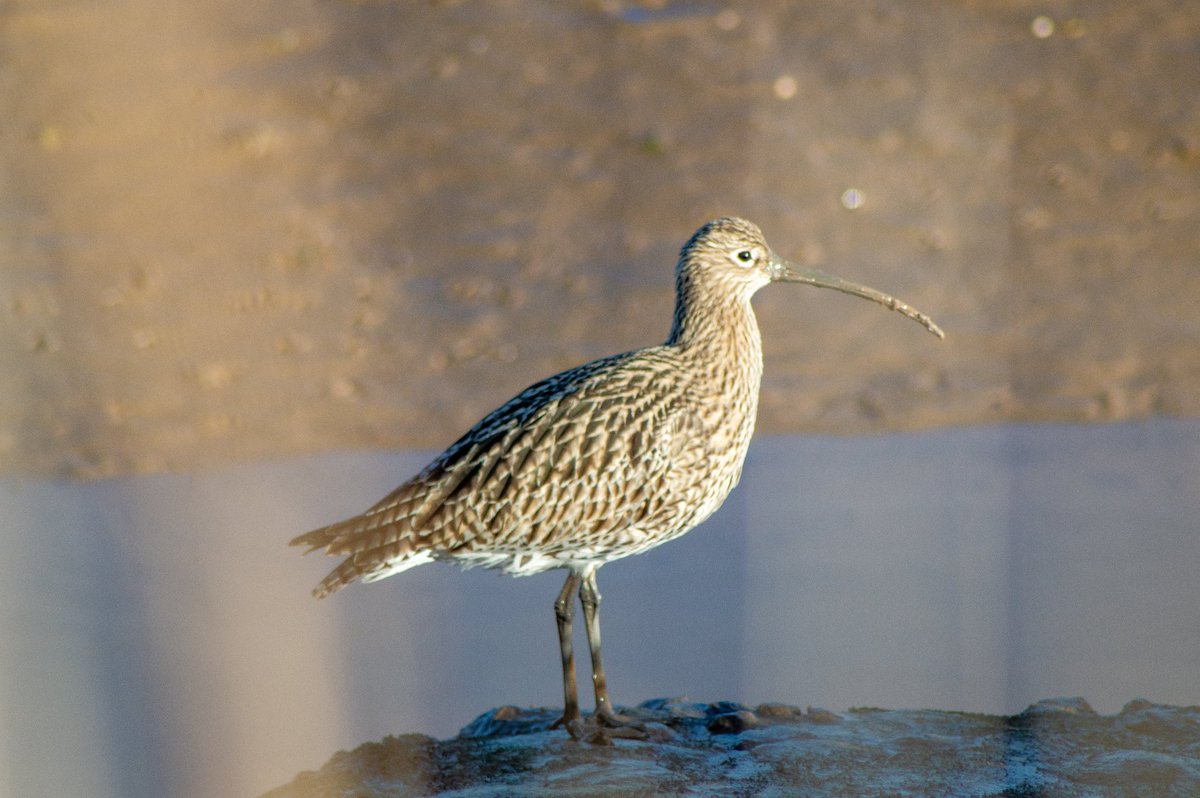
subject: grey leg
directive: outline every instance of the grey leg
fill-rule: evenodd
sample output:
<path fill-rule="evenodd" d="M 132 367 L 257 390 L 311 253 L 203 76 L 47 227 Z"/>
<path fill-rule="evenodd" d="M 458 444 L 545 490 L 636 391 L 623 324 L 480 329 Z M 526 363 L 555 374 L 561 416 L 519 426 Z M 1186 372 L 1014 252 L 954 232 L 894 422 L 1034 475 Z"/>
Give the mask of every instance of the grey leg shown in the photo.
<path fill-rule="evenodd" d="M 594 571 L 583 579 L 579 589 L 580 601 L 582 605 L 591 658 L 593 683 L 595 699 L 595 712 L 598 717 L 604 717 L 612 714 L 601 656 L 601 642 L 599 620 L 599 607 L 602 597 L 598 590 Z"/>
<path fill-rule="evenodd" d="M 643 728 L 641 724 L 630 718 L 616 714 L 609 699 L 601 654 L 601 643 L 599 619 L 599 607 L 601 600 L 596 581 L 595 573 L 593 571 L 583 578 L 580 588 L 580 600 L 582 605 L 591 657 L 593 682 L 595 699 L 595 718 L 598 723 L 614 729 L 623 729 L 625 733 L 616 736 L 642 737 L 633 731 Z"/>
<path fill-rule="evenodd" d="M 574 591 L 580 586 L 581 577 L 573 572 L 570 572 L 554 605 L 562 659 L 564 699 L 564 713 L 558 724 L 564 725 L 573 738 L 579 738 L 582 724 L 577 695 L 576 673 L 573 652 Z"/>

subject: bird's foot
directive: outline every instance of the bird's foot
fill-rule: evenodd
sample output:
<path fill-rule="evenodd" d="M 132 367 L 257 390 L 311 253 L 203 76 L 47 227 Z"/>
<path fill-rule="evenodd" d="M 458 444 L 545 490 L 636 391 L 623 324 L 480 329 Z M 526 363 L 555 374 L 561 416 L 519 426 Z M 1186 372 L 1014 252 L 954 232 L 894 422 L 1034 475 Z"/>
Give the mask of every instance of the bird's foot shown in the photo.
<path fill-rule="evenodd" d="M 645 728 L 643 723 L 629 716 L 618 713 L 607 707 L 593 712 L 591 719 L 597 724 L 607 728 L 616 730 L 623 729 L 629 729 L 642 730 Z"/>
<path fill-rule="evenodd" d="M 579 713 L 576 712 L 572 714 L 565 713 L 555 721 L 550 728 L 553 729 L 564 728 L 568 733 L 572 739 L 577 740 L 583 739 L 586 732 L 584 722 Z"/>
<path fill-rule="evenodd" d="M 586 736 L 578 739 L 597 745 L 612 745 L 612 739 L 646 740 L 650 737 L 644 724 L 634 718 L 617 713 L 607 707 L 595 712 L 586 719 L 582 729 Z"/>
<path fill-rule="evenodd" d="M 576 714 L 570 717 L 565 713 L 551 725 L 551 729 L 564 728 L 572 739 L 599 745 L 611 745 L 613 739 L 648 740 L 651 736 L 643 723 L 629 716 L 617 713 L 608 708 L 604 708 L 585 717 Z"/>

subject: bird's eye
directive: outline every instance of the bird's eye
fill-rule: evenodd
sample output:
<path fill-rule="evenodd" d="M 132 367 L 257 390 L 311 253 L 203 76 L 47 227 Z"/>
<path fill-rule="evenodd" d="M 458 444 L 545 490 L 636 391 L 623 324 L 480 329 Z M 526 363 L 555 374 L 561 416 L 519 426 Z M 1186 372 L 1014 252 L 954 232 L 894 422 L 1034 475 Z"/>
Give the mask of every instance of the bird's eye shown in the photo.
<path fill-rule="evenodd" d="M 753 259 L 753 253 L 748 250 L 743 250 L 738 252 L 736 256 L 738 260 L 744 263 L 750 263 Z"/>

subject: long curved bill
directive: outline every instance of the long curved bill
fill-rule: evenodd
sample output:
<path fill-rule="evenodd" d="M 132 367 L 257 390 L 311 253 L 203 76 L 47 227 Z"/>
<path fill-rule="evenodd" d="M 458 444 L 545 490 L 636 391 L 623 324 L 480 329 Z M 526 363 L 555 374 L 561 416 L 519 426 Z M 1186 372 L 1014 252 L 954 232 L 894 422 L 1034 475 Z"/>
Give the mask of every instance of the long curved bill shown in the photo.
<path fill-rule="evenodd" d="M 779 281 L 802 283 L 823 287 L 871 300 L 914 320 L 940 339 L 944 339 L 945 335 L 941 328 L 928 316 L 902 301 L 890 295 L 864 285 L 854 283 L 816 269 L 801 267 L 771 253 L 768 263 L 773 279 Z"/>

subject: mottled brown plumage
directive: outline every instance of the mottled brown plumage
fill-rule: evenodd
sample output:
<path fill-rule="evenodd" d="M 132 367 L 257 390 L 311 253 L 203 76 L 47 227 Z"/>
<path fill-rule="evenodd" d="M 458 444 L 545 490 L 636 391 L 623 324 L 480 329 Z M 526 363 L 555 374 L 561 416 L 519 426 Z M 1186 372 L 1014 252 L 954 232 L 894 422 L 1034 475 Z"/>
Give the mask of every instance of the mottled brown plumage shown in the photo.
<path fill-rule="evenodd" d="M 757 226 L 742 219 L 724 218 L 705 224 L 682 249 L 676 271 L 676 308 L 670 336 L 664 344 L 591 362 L 536 383 L 484 418 L 418 474 L 361 515 L 302 535 L 291 543 L 346 558 L 313 592 L 320 598 L 356 580 L 370 582 L 436 559 L 495 568 L 519 575 L 564 567 L 569 575 L 556 605 L 564 667 L 565 723 L 574 736 L 581 732 L 570 643 L 574 590 L 579 587 L 591 644 L 598 719 L 619 726 L 608 703 L 600 657 L 595 570 L 606 562 L 643 551 L 689 531 L 715 511 L 738 482 L 755 423 L 762 368 L 761 338 L 751 306 L 752 294 L 771 281 L 807 282 L 870 298 L 917 320 L 940 337 L 942 332 L 927 317 L 887 295 L 785 262 L 771 252 Z"/>

